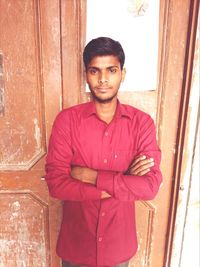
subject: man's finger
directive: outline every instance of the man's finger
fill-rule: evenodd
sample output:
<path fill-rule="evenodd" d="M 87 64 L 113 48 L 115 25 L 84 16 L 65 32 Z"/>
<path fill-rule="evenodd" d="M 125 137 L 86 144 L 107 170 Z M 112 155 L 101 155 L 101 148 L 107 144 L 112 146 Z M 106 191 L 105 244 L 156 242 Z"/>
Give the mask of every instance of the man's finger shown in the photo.
<path fill-rule="evenodd" d="M 147 170 L 154 166 L 154 162 L 149 162 L 147 163 L 142 165 L 136 168 L 136 166 L 129 169 L 129 173 L 134 175 L 138 175 L 139 173 Z"/>
<path fill-rule="evenodd" d="M 133 167 L 136 169 L 141 166 L 154 161 L 154 159 L 152 158 L 146 158 L 146 156 L 142 157 L 144 156 L 137 158 L 130 166 L 130 168 L 134 168 Z"/>
<path fill-rule="evenodd" d="M 139 176 L 143 176 L 144 175 L 150 171 L 150 169 L 147 169 L 147 170 L 139 172 L 137 175 Z"/>
<path fill-rule="evenodd" d="M 147 168 L 147 169 L 140 171 L 136 171 L 128 173 L 131 175 L 135 175 L 140 176 L 144 175 L 150 171 L 150 168 Z"/>
<path fill-rule="evenodd" d="M 149 164 L 149 168 L 150 167 L 154 165 L 154 160 L 152 159 L 144 159 L 146 160 L 141 160 L 134 165 L 135 166 L 131 165 L 129 169 L 133 171 L 135 171 L 140 168 L 144 168 L 142 167 L 146 168 Z"/>
<path fill-rule="evenodd" d="M 142 155 L 144 156 L 140 156 L 135 159 L 134 160 L 130 166 L 131 167 L 135 167 L 133 166 L 138 165 L 136 164 L 140 162 L 141 161 L 142 161 L 146 159 L 146 156 Z"/>

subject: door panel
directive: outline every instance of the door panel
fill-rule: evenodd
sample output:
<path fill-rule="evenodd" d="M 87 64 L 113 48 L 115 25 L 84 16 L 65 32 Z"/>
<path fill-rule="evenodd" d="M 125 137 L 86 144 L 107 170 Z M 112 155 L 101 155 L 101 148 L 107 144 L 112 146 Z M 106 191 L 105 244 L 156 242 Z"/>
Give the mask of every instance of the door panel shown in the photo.
<path fill-rule="evenodd" d="M 60 221 L 60 203 L 49 198 L 49 194 L 43 178 L 44 172 L 44 159 L 47 149 L 47 141 L 53 120 L 60 109 L 61 89 L 60 37 L 60 24 L 59 1 L 50 1 L 28 0 L 23 1 L 17 0 L 0 0 L 0 44 L 1 68 L 0 97 L 1 101 L 0 128 L 0 167 L 1 171 L 0 180 L 0 266 L 5 267 L 25 266 L 30 267 L 42 267 L 59 266 L 59 260 L 55 253 L 55 247 Z"/>
<path fill-rule="evenodd" d="M 37 197 L 31 193 L 25 192 L 7 192 L 0 194 L 1 210 L 2 215 L 1 218 L 1 238 L 5 241 L 0 243 L 1 257 L 1 266 L 49 266 L 49 248 L 49 243 L 48 234 L 49 230 L 48 217 L 48 206 Z M 38 259 L 42 259 L 39 264 Z"/>
<path fill-rule="evenodd" d="M 2 15 L 1 30 L 2 28 L 1 41 L 2 57 L 5 92 L 4 103 L 4 113 L 1 117 L 1 125 L 0 140 L 1 152 L 0 156 L 1 162 L 0 168 L 4 170 L 29 170 L 44 154 L 43 130 L 44 121 L 41 112 L 41 107 L 43 100 L 41 96 L 41 66 L 39 61 L 40 49 L 38 36 L 39 32 L 38 16 L 36 8 L 33 1 L 27 1 L 23 6 L 21 1 L 16 1 L 14 6 L 10 1 L 1 1 L 1 11 Z"/>

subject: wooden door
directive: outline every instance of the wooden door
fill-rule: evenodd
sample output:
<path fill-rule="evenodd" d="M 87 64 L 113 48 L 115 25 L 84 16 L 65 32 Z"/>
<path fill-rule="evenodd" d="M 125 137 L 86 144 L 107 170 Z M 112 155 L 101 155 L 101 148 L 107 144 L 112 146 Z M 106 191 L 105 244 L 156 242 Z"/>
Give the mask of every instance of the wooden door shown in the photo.
<path fill-rule="evenodd" d="M 47 141 L 53 120 L 61 108 L 61 74 L 60 51 L 60 26 L 59 1 L 31 0 L 0 0 L 0 7 L 0 167 L 1 171 L 0 176 L 0 267 L 7 267 L 55 267 L 59 266 L 59 260 L 55 253 L 55 247 L 59 225 L 59 203 L 50 199 L 46 184 L 43 178 L 44 172 L 44 159 L 47 148 Z"/>
<path fill-rule="evenodd" d="M 59 202 L 49 197 L 48 191 L 43 178 L 44 172 L 44 160 L 52 124 L 56 115 L 62 108 L 90 100 L 90 94 L 85 92 L 84 74 L 81 55 L 85 44 L 86 0 L 0 0 L 0 168 L 0 266 L 5 267 L 25 266 L 30 267 L 60 267 L 60 261 L 55 252 L 56 241 L 61 215 Z M 172 232 L 167 230 L 170 223 L 170 205 L 176 197 L 172 192 L 174 181 L 178 178 L 174 174 L 177 145 L 177 138 L 181 96 L 183 89 L 184 57 L 185 57 L 190 6 L 190 0 L 160 0 L 159 66 L 157 86 L 154 91 L 144 92 L 122 92 L 118 95 L 121 101 L 135 106 L 151 114 L 157 124 L 158 139 L 162 152 L 162 169 L 164 180 L 162 187 L 156 199 L 151 202 L 137 202 L 137 219 L 139 246 L 137 255 L 131 262 L 130 266 L 139 267 L 155 267 L 168 266 L 170 246 L 168 236 Z"/>

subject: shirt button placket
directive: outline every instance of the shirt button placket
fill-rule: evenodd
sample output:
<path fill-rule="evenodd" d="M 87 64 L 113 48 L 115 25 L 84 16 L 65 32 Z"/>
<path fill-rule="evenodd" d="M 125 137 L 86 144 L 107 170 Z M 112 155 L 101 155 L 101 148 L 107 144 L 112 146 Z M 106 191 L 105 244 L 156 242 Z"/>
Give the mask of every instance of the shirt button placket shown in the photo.
<path fill-rule="evenodd" d="M 101 261 L 102 261 L 103 253 L 103 247 L 104 243 L 103 242 L 103 238 L 101 234 L 100 234 L 97 239 L 97 266 L 99 266 Z"/>
<path fill-rule="evenodd" d="M 110 144 L 109 138 L 110 140 L 109 136 L 109 132 L 106 128 L 103 135 L 102 151 L 103 160 L 102 158 L 103 162 L 103 164 L 108 164 L 109 159 L 108 158 L 109 142 Z"/>
<path fill-rule="evenodd" d="M 104 208 L 104 204 L 102 201 L 101 205 L 101 209 L 99 215 L 99 219 L 97 233 L 97 240 L 96 238 L 97 246 L 97 266 L 100 266 L 104 257 L 105 251 L 105 245 L 106 237 L 104 237 L 104 230 L 106 222 L 105 220 L 106 220 L 105 216 L 106 214 Z M 103 166 L 109 164 L 110 158 L 109 159 L 110 151 L 110 135 L 108 130 L 106 128 L 105 130 L 102 137 L 103 138 L 102 145 L 102 162 Z"/>
<path fill-rule="evenodd" d="M 104 209 L 104 203 L 102 203 L 100 212 L 98 228 L 97 233 L 97 266 L 100 265 L 104 255 L 105 251 L 104 235 L 105 219 L 106 213 Z"/>

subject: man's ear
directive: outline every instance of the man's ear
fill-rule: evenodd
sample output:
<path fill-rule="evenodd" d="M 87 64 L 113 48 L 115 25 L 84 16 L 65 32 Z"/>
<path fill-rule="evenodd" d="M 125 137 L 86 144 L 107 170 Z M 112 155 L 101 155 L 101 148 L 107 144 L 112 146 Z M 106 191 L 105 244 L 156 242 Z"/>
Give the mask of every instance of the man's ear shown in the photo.
<path fill-rule="evenodd" d="M 126 69 L 124 67 L 122 70 L 122 81 L 120 82 L 124 82 L 126 74 Z"/>

